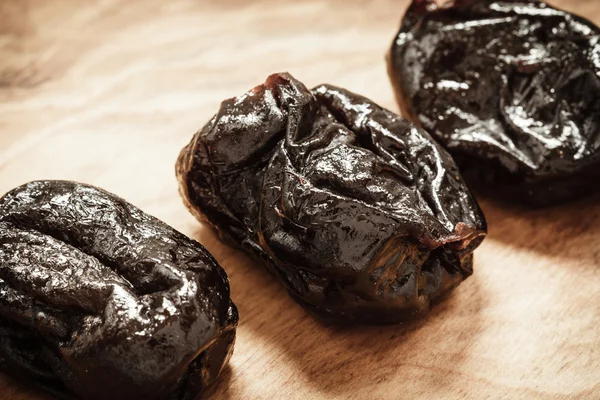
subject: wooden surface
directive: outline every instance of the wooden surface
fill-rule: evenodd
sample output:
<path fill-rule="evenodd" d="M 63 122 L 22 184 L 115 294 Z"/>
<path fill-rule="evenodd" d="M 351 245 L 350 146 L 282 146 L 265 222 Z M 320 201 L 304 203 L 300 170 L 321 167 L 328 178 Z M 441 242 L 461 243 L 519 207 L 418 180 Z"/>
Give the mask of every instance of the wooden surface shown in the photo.
<path fill-rule="evenodd" d="M 206 245 L 230 275 L 233 299 L 239 307 L 240 321 L 235 352 L 212 398 L 217 399 L 487 399 L 600 399 L 600 200 L 589 201 L 541 211 L 522 210 L 481 202 L 489 222 L 489 236 L 476 254 L 475 273 L 422 322 L 405 326 L 340 329 L 320 325 L 295 304 L 269 275 L 238 251 L 223 245 L 187 212 L 178 196 L 173 164 L 180 149 L 217 109 L 221 100 L 241 93 L 261 82 L 272 72 L 288 71 L 311 87 L 325 81 L 361 93 L 393 110 L 397 110 L 386 74 L 384 57 L 408 2 L 399 0 L 345 1 L 148 0 L 0 0 L 0 193 L 33 179 L 71 179 L 97 185 L 120 195 Z M 0 400 L 46 399 L 45 395 L 0 375 Z M 600 23 L 600 1 L 578 1 L 552 1 Z"/>

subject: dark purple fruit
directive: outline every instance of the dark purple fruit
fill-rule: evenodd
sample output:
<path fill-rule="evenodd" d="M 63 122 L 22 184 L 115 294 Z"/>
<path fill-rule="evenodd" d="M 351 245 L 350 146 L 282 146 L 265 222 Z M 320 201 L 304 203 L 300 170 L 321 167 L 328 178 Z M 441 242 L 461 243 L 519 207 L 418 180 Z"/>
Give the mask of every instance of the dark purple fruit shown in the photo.
<path fill-rule="evenodd" d="M 276 74 L 246 94 L 223 102 L 219 111 L 182 151 L 176 165 L 181 194 L 192 213 L 215 228 L 222 237 L 255 257 L 281 282 L 296 301 L 314 313 L 336 322 L 393 323 L 425 313 L 431 304 L 450 291 L 472 273 L 473 251 L 485 236 L 486 223 L 477 203 L 464 184 L 452 159 L 429 135 L 398 116 L 363 97 L 333 86 L 321 85 L 311 91 L 288 74 Z"/>
<path fill-rule="evenodd" d="M 39 181 L 30 183 L 13 190 L 0 199 L 0 369 L 22 380 L 33 382 L 61 398 L 99 400 L 176 400 L 193 399 L 213 383 L 232 353 L 238 317 L 235 305 L 230 301 L 228 277 L 209 253 L 199 244 L 116 196 L 91 186 L 68 181 Z"/>
<path fill-rule="evenodd" d="M 454 0 L 438 7 L 434 1 L 414 0 L 405 16 L 388 58 L 390 76 L 403 112 L 435 137 L 454 157 L 467 181 L 493 196 L 536 205 L 547 205 L 599 192 L 597 182 L 600 177 L 600 29 L 585 19 L 554 8 L 541 1 Z"/>

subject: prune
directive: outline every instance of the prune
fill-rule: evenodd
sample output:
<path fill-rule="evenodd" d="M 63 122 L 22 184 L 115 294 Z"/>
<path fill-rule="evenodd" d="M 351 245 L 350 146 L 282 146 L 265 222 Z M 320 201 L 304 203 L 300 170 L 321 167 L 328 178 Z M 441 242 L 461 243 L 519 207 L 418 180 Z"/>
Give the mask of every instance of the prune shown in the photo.
<path fill-rule="evenodd" d="M 363 97 L 329 85 L 321 85 L 311 91 L 288 74 L 276 74 L 246 94 L 223 102 L 218 112 L 193 138 L 180 154 L 176 167 L 182 197 L 193 214 L 214 227 L 222 238 L 244 249 L 262 263 L 284 286 L 295 300 L 314 314 L 329 322 L 344 323 L 392 323 L 423 314 L 431 305 L 472 273 L 472 253 L 486 233 L 485 220 L 476 201 L 467 189 L 452 159 L 427 133 Z"/>
<path fill-rule="evenodd" d="M 600 29 L 587 20 L 553 8 L 541 1 L 495 0 L 455 0 L 438 7 L 433 0 L 414 0 L 405 16 L 388 58 L 389 73 L 404 115 L 417 122 L 445 146 L 454 157 L 468 183 L 492 195 L 538 206 L 548 205 L 599 192 L 596 182 L 600 176 Z"/>
<path fill-rule="evenodd" d="M 213 382 L 232 353 L 238 312 L 230 299 L 228 279 L 218 264 L 201 245 L 114 195 L 91 186 L 68 181 L 36 181 L 13 190 L 0 199 L 0 369 L 26 381 L 33 382 L 61 398 L 80 398 L 93 400 L 192 399 Z"/>

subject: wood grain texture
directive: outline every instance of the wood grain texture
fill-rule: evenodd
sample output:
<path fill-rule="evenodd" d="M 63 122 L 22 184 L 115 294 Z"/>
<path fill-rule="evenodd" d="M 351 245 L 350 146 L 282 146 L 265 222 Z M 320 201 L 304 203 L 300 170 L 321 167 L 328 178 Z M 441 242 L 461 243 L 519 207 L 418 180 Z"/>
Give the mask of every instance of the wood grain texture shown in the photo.
<path fill-rule="evenodd" d="M 295 304 L 270 276 L 243 254 L 220 243 L 209 229 L 201 225 L 186 211 L 178 195 L 173 165 L 180 150 L 217 109 L 221 100 L 241 93 L 261 82 L 272 72 L 288 71 L 309 86 L 327 82 L 356 91 L 393 110 L 397 110 L 383 60 L 408 1 L 397 0 L 345 1 L 146 0 L 0 0 L 0 193 L 33 179 L 71 179 L 97 185 L 120 195 L 206 245 L 229 274 L 234 302 L 239 306 L 240 323 L 234 356 L 211 397 L 215 399 L 600 399 L 600 203 L 597 199 L 540 211 L 512 208 L 482 201 L 491 233 L 476 254 L 475 273 L 423 321 L 403 326 L 342 329 L 320 325 Z M 8 400 L 48 399 L 43 393 L 0 375 L 0 398 Z M 600 4 L 597 0 L 555 1 L 551 2 L 600 23 Z"/>

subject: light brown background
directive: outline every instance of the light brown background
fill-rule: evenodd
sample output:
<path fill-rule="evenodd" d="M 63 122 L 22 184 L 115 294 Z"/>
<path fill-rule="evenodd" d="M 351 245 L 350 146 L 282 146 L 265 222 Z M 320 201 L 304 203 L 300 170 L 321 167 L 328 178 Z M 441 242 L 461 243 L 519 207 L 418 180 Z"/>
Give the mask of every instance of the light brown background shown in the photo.
<path fill-rule="evenodd" d="M 339 329 L 319 325 L 291 300 L 269 275 L 238 251 L 220 244 L 211 231 L 194 220 L 178 197 L 173 165 L 180 149 L 217 109 L 221 100 L 239 94 L 263 81 L 268 74 L 287 70 L 311 87 L 324 81 L 361 93 L 393 110 L 397 110 L 386 74 L 384 57 L 408 2 L 399 0 L 350 1 L 138 0 L 0 0 L 0 189 L 2 193 L 29 180 L 48 178 L 71 179 L 95 184 L 120 195 L 204 244 L 228 272 L 241 317 L 235 353 L 214 394 L 214 399 L 385 399 L 472 399 L 599 399 L 600 393 L 600 205 L 598 199 L 540 211 L 507 208 L 482 201 L 489 224 L 489 236 L 476 255 L 475 273 L 424 321 L 408 326 Z M 0 374 L 0 399 L 14 400 L 47 398 Z M 600 1 L 551 1 L 600 23 Z"/>

